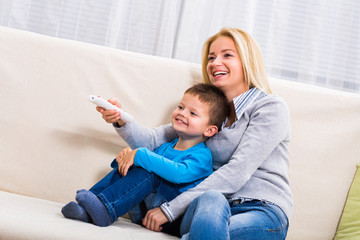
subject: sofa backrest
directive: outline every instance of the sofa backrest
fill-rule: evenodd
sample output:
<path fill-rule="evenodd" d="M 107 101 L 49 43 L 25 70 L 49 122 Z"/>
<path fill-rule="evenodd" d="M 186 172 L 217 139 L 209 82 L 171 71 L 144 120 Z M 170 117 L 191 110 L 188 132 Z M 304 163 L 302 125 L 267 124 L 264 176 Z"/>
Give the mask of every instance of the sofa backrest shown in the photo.
<path fill-rule="evenodd" d="M 289 106 L 291 113 L 292 134 L 290 148 L 290 169 L 289 173 L 294 201 L 294 210 L 290 221 L 289 239 L 295 239 L 299 240 L 306 239 L 333 239 L 353 177 L 356 171 L 356 166 L 360 161 L 360 95 L 342 92 L 314 86 L 281 80 L 275 80 L 272 85 L 274 92 L 282 96 Z"/>
<path fill-rule="evenodd" d="M 99 95 L 105 98 L 114 97 L 118 98 L 126 110 L 145 126 L 152 127 L 169 122 L 169 115 L 187 88 L 201 79 L 200 65 L 175 60 L 127 52 L 73 41 L 54 38 L 12 29 L 0 27 L 0 100 L 1 104 L 0 129 L 0 190 L 61 202 L 67 202 L 73 200 L 76 189 L 90 187 L 110 170 L 109 164 L 115 156 L 126 144 L 115 132 L 110 124 L 105 123 L 87 98 L 91 94 Z M 290 225 L 288 239 L 331 239 L 334 235 L 336 228 L 360 155 L 360 96 L 277 79 L 271 79 L 271 85 L 275 94 L 282 96 L 288 104 L 291 112 L 292 136 L 291 146 L 290 175 L 295 205 Z"/>
<path fill-rule="evenodd" d="M 2 114 L 0 118 L 1 130 L 0 136 L 1 146 L 0 190 L 4 190 L 61 202 L 65 202 L 72 198 L 76 189 L 84 187 L 89 187 L 109 170 L 109 165 L 116 155 L 126 144 L 115 132 L 112 126 L 103 120 L 93 104 L 88 101 L 88 95 L 93 94 L 106 98 L 115 97 L 119 99 L 125 109 L 138 121 L 149 127 L 169 122 L 171 112 L 187 87 L 196 81 L 200 81 L 198 65 L 138 54 L 72 41 L 59 39 L 7 28 L 0 28 L 0 71 L 1 85 L 0 90 Z"/>

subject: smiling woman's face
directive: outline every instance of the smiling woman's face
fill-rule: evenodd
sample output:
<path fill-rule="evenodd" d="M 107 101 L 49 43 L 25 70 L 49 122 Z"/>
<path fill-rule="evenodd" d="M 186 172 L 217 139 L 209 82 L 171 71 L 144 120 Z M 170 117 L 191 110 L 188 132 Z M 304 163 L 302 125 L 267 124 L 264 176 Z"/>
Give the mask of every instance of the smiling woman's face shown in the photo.
<path fill-rule="evenodd" d="M 228 37 L 223 36 L 216 39 L 210 46 L 208 56 L 207 73 L 209 77 L 211 83 L 215 86 L 223 90 L 225 94 L 229 100 L 235 97 L 248 90 L 249 88 L 245 82 L 243 72 L 242 65 L 239 54 L 236 49 L 234 41 Z"/>

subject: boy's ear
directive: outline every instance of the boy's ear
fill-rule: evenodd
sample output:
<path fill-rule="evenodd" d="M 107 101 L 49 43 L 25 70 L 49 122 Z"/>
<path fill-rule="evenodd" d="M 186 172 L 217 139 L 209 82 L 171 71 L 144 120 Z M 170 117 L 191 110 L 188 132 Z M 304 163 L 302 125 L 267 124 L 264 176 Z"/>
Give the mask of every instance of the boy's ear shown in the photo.
<path fill-rule="evenodd" d="M 206 130 L 204 133 L 204 136 L 208 137 L 212 137 L 214 135 L 218 132 L 218 127 L 214 125 L 210 125 Z"/>

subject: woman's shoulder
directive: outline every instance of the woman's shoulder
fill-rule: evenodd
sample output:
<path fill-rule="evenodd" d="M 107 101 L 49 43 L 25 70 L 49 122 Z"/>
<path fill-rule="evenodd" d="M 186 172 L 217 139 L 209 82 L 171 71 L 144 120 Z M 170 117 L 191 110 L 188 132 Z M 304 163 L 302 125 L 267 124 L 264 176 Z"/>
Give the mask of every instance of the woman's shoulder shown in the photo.
<path fill-rule="evenodd" d="M 289 110 L 288 106 L 285 100 L 280 96 L 276 94 L 266 94 L 266 95 L 259 99 L 254 103 L 254 107 L 257 109 L 268 108 L 276 109 L 289 112 Z"/>

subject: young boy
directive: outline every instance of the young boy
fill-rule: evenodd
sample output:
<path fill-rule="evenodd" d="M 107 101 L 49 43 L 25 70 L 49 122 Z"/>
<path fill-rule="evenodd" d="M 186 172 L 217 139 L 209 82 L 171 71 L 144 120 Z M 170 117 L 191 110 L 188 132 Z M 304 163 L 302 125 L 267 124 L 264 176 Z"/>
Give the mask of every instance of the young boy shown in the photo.
<path fill-rule="evenodd" d="M 152 152 L 145 148 L 139 148 L 134 150 L 124 149 L 112 163 L 113 170 L 89 190 L 78 190 L 76 196 L 77 203 L 72 201 L 63 207 L 62 212 L 65 217 L 91 223 L 100 226 L 107 226 L 142 202 L 149 194 L 154 193 L 169 202 L 178 195 L 190 188 L 194 187 L 212 173 L 212 159 L 210 151 L 204 143 L 207 139 L 215 134 L 221 127 L 230 111 L 230 107 L 224 94 L 217 88 L 208 84 L 197 84 L 187 90 L 177 108 L 173 111 L 171 123 L 178 135 L 177 139 L 164 144 Z"/>

